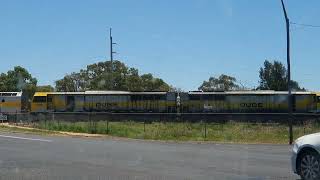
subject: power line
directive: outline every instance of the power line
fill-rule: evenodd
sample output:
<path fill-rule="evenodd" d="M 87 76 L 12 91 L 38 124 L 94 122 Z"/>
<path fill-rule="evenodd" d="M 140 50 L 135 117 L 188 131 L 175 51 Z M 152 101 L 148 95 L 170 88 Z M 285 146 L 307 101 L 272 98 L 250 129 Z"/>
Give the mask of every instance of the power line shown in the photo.
<path fill-rule="evenodd" d="M 320 25 L 304 24 L 298 23 L 293 22 L 290 22 L 290 24 L 292 24 L 300 26 L 311 27 L 316 28 L 320 28 Z"/>
<path fill-rule="evenodd" d="M 292 28 L 290 28 L 290 30 L 291 32 L 299 30 L 303 30 L 309 27 L 303 26 L 292 26 Z"/>

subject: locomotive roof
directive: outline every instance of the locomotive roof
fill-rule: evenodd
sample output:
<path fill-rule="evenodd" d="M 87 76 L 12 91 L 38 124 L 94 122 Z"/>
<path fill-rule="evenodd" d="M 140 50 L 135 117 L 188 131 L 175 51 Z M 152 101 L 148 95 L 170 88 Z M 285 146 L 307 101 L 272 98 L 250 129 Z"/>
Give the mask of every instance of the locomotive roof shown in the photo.
<path fill-rule="evenodd" d="M 35 96 L 45 96 L 49 94 L 58 95 L 105 95 L 116 95 L 123 94 L 121 95 L 141 94 L 151 94 L 164 95 L 168 92 L 138 92 L 120 91 L 87 91 L 83 92 L 36 92 Z"/>
<path fill-rule="evenodd" d="M 288 91 L 277 91 L 267 90 L 264 90 L 260 91 L 233 91 L 211 92 L 189 92 L 189 94 L 249 94 L 257 95 L 272 94 L 270 95 L 275 94 L 288 94 Z M 292 92 L 292 94 L 314 94 L 316 93 L 310 92 Z"/>
<path fill-rule="evenodd" d="M 139 95 L 146 94 L 146 95 L 150 94 L 154 95 L 155 94 L 160 95 L 164 95 L 168 93 L 164 91 L 153 92 L 151 91 L 146 92 L 138 91 L 140 92 L 120 91 L 86 91 L 84 92 L 37 92 L 36 91 L 35 96 L 46 96 L 47 94 L 62 95 L 122 95 Z M 276 94 L 280 94 L 278 95 L 284 94 L 288 94 L 288 92 L 286 91 L 278 91 L 266 90 L 263 90 L 259 91 L 221 91 L 211 92 L 191 91 L 187 93 L 192 95 L 211 94 L 218 94 L 222 95 L 233 94 L 239 94 L 243 95 L 245 94 L 254 95 L 258 95 L 271 94 L 269 95 Z M 314 92 L 292 92 L 292 94 L 317 94 Z M 21 96 L 22 92 L 2 92 L 5 93 L 13 93 L 11 94 L 17 93 L 17 96 Z M 0 91 L 0 95 L 1 97 L 1 93 Z M 180 93 L 183 94 L 185 93 Z"/>
<path fill-rule="evenodd" d="M 84 95 L 84 92 L 37 92 L 33 95 L 36 96 L 47 96 L 48 94 L 63 95 L 69 95 L 67 94 L 74 95 Z"/>
<path fill-rule="evenodd" d="M 0 96 L 22 96 L 22 92 L 0 92 Z"/>
<path fill-rule="evenodd" d="M 150 91 L 146 92 L 140 91 L 135 92 L 133 91 L 85 91 L 85 94 L 165 94 L 168 92 L 162 91 L 153 91 L 155 92 Z"/>

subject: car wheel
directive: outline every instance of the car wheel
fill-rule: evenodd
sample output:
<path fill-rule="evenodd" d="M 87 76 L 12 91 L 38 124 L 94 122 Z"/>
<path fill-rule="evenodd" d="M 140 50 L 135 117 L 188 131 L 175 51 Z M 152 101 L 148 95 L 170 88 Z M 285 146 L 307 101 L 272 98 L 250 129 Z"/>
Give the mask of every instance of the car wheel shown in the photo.
<path fill-rule="evenodd" d="M 303 180 L 319 180 L 320 178 L 320 160 L 319 155 L 315 152 L 307 152 L 303 154 L 302 154 L 301 158 L 299 162 L 300 171 L 300 175 Z"/>

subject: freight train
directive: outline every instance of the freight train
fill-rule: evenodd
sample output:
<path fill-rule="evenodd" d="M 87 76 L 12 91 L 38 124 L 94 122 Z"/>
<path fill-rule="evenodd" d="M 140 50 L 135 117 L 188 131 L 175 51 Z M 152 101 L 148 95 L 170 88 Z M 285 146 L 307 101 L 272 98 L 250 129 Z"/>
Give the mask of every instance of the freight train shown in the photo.
<path fill-rule="evenodd" d="M 29 112 L 34 113 L 59 112 L 92 112 L 135 113 L 284 113 L 288 112 L 288 94 L 284 91 L 238 91 L 216 92 L 207 92 L 193 91 L 184 93 L 170 92 L 139 92 L 117 91 L 87 91 L 83 92 L 36 92 L 30 104 Z M 315 113 L 320 112 L 320 94 L 312 92 L 293 92 L 291 97 L 293 113 Z M 14 113 L 23 111 L 22 101 L 23 97 L 22 92 L 0 92 L 0 113 Z"/>

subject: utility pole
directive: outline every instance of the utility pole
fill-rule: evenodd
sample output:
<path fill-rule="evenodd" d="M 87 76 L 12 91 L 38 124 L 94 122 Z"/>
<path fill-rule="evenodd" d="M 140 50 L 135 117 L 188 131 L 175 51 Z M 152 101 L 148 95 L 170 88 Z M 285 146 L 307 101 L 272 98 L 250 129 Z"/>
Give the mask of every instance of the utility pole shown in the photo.
<path fill-rule="evenodd" d="M 288 87 L 288 105 L 289 131 L 289 144 L 291 145 L 293 142 L 293 131 L 292 127 L 293 122 L 292 117 L 292 103 L 291 86 L 291 77 L 290 60 L 290 21 L 287 15 L 286 9 L 284 4 L 283 1 L 284 0 L 281 0 L 283 10 L 286 23 L 286 27 L 287 43 L 287 61 L 288 79 L 287 85 Z"/>
<path fill-rule="evenodd" d="M 111 69 L 111 89 L 112 91 L 114 87 L 113 74 L 113 54 L 117 53 L 113 51 L 113 45 L 117 43 L 113 43 L 112 34 L 112 28 L 110 28 L 110 34 L 109 32 L 110 42 L 110 53 Z"/>

